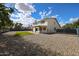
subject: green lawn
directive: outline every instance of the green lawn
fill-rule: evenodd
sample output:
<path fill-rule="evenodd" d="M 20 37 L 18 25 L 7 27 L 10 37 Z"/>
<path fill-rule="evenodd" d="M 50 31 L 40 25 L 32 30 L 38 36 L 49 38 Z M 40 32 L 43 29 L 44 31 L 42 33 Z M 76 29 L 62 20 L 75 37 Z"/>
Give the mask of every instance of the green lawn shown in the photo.
<path fill-rule="evenodd" d="M 25 32 L 20 31 L 19 32 L 15 32 L 17 33 L 13 36 L 23 36 L 28 35 L 32 35 L 34 33 L 23 31 Z"/>

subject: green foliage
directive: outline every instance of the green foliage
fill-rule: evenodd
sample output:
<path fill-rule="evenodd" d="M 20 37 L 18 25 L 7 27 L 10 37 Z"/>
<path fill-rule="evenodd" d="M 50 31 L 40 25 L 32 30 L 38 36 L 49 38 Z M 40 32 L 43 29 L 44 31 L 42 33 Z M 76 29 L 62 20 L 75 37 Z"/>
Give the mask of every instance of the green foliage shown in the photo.
<path fill-rule="evenodd" d="M 79 27 L 79 18 L 78 20 L 72 23 L 67 24 L 62 27 L 64 28 L 75 28 Z"/>
<path fill-rule="evenodd" d="M 0 29 L 7 28 L 9 28 L 13 26 L 13 21 L 11 21 L 9 17 L 10 17 L 10 13 L 14 12 L 13 11 L 13 9 L 12 8 L 8 8 L 4 6 L 5 5 L 0 3 Z"/>
<path fill-rule="evenodd" d="M 22 29 L 22 25 L 24 24 L 19 23 L 15 23 L 14 25 L 14 29 L 17 30 L 21 30 Z"/>
<path fill-rule="evenodd" d="M 32 35 L 34 33 L 28 32 L 23 32 L 19 31 L 21 32 L 15 32 L 17 33 L 13 36 L 23 36 L 28 35 Z"/>

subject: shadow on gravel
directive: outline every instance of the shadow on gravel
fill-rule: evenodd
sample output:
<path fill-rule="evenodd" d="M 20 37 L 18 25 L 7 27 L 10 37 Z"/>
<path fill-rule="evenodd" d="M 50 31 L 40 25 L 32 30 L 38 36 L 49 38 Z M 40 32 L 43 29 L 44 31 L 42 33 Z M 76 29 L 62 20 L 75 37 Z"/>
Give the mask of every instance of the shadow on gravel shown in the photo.
<path fill-rule="evenodd" d="M 18 37 L 16 36 L 2 35 L 0 35 L 0 56 L 52 56 L 61 55 L 61 54 L 56 52 L 52 52 L 49 50 L 41 48 L 40 45 L 27 41 L 25 42 L 23 38 L 19 36 Z M 26 37 L 26 39 L 27 39 L 27 38 Z"/>

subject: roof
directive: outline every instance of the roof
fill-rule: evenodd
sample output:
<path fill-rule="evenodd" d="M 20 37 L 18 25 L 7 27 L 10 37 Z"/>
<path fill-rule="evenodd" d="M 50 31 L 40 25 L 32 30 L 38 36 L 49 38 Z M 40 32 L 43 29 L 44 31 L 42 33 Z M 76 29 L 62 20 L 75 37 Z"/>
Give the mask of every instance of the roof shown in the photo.
<path fill-rule="evenodd" d="M 57 20 L 57 17 L 55 16 L 50 17 L 52 18 L 46 18 L 40 21 L 52 19 L 54 19 L 57 23 L 59 26 L 60 27 L 61 27 Z"/>
<path fill-rule="evenodd" d="M 59 26 L 60 27 L 61 27 L 57 20 L 57 17 L 55 16 L 50 17 L 52 18 L 45 18 L 36 22 L 39 23 L 39 22 L 48 20 L 52 19 L 56 21 Z"/>

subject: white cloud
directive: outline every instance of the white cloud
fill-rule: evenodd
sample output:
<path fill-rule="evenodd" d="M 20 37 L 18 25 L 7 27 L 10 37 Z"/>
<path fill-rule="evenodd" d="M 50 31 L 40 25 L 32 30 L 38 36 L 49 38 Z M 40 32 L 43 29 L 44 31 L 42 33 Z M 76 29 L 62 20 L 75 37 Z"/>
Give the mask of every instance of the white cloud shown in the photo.
<path fill-rule="evenodd" d="M 12 13 L 10 17 L 20 17 L 19 14 L 17 15 L 13 13 Z"/>
<path fill-rule="evenodd" d="M 78 20 L 79 18 L 71 18 L 67 21 L 63 21 L 63 20 L 60 16 L 59 20 L 60 20 L 59 24 L 62 26 L 68 23 L 72 23 Z"/>
<path fill-rule="evenodd" d="M 62 19 L 58 16 L 60 15 L 54 15 L 50 17 L 55 18 L 59 17 L 57 18 Z"/>
<path fill-rule="evenodd" d="M 39 14 L 41 17 L 42 20 L 45 16 L 46 12 L 46 11 L 41 12 L 43 11 L 39 12 Z"/>
<path fill-rule="evenodd" d="M 48 16 L 52 13 L 52 10 L 51 10 L 45 15 Z"/>
<path fill-rule="evenodd" d="M 15 8 L 19 10 L 21 12 L 25 12 L 23 13 L 30 12 L 35 12 L 36 11 L 32 4 L 26 3 L 28 4 L 22 3 L 17 3 L 15 6 Z"/>
<path fill-rule="evenodd" d="M 62 21 L 59 22 L 59 23 L 61 27 L 65 25 L 66 24 Z"/>
<path fill-rule="evenodd" d="M 48 9 L 51 9 L 51 7 L 48 7 Z"/>
<path fill-rule="evenodd" d="M 39 15 L 43 14 L 41 13 L 43 12 L 39 12 Z"/>
<path fill-rule="evenodd" d="M 24 27 L 25 26 L 26 27 L 34 22 L 36 20 L 30 15 L 34 12 L 36 12 L 36 11 L 33 5 L 31 4 L 20 3 L 16 3 L 18 4 L 15 4 L 15 8 L 20 12 L 22 13 L 16 13 L 19 15 L 12 14 L 12 16 L 19 17 L 19 19 L 15 19 L 11 18 L 14 22 L 22 23 Z"/>
<path fill-rule="evenodd" d="M 72 23 L 78 20 L 79 18 L 70 18 L 69 21 L 69 23 Z"/>
<path fill-rule="evenodd" d="M 33 23 L 36 19 L 35 19 L 32 17 L 27 17 L 29 18 L 25 17 L 23 17 L 19 19 L 14 20 L 12 17 L 11 19 L 15 21 L 14 22 L 14 23 L 19 22 L 17 23 L 22 23 L 24 27 L 27 27 Z"/>
<path fill-rule="evenodd" d="M 59 23 L 61 27 L 65 25 L 67 22 L 68 21 L 64 21 L 64 19 L 58 15 L 56 15 L 54 16 L 58 17 Z"/>
<path fill-rule="evenodd" d="M 54 15 L 57 17 L 59 17 L 59 15 Z"/>
<path fill-rule="evenodd" d="M 49 7 L 48 6 L 49 11 L 44 10 L 39 12 L 39 14 L 41 17 L 42 20 L 44 17 L 48 17 L 52 12 L 51 8 Z"/>

